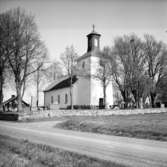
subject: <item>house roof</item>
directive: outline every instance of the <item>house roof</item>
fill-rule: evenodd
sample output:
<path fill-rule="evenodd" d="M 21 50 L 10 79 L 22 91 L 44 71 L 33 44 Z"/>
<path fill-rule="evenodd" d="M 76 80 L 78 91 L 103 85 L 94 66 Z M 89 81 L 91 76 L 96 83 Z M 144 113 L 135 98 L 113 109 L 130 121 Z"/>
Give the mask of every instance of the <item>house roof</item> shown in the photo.
<path fill-rule="evenodd" d="M 3 102 L 3 105 L 5 105 L 17 99 L 17 97 L 13 95 L 12 96 L 12 97 L 7 100 Z M 23 100 L 22 99 L 22 103 L 26 105 L 27 106 L 31 106 Z"/>
<path fill-rule="evenodd" d="M 48 91 L 56 90 L 64 88 L 70 87 L 70 79 L 72 78 L 69 77 L 67 78 L 66 78 L 58 82 L 55 83 L 57 84 L 52 84 L 47 87 L 44 91 L 45 92 L 50 92 Z M 75 76 L 73 76 L 72 80 L 72 84 L 73 84 L 79 79 Z"/>

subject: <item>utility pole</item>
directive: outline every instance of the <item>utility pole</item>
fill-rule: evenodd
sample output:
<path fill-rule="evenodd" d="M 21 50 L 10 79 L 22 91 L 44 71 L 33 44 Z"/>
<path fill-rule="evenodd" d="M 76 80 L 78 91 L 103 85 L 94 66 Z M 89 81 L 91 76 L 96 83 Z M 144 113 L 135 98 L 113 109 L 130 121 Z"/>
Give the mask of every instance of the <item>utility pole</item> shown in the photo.
<path fill-rule="evenodd" d="M 37 86 L 36 84 L 37 88 L 37 98 L 36 102 L 37 110 L 39 110 L 39 70 L 41 69 L 38 69 L 37 72 Z"/>
<path fill-rule="evenodd" d="M 73 83 L 72 85 L 73 75 L 73 60 L 74 62 L 73 57 L 71 54 L 70 59 L 71 57 L 70 71 L 70 90 L 71 104 L 71 110 L 73 110 L 73 91 L 72 93 L 73 89 L 72 91 Z"/>

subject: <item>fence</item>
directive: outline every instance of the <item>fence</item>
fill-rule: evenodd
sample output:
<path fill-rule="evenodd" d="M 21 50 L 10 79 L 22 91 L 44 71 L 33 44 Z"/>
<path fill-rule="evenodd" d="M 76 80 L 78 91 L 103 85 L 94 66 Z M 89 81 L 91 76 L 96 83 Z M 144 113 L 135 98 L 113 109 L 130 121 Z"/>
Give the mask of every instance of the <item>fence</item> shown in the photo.
<path fill-rule="evenodd" d="M 37 111 L 29 113 L 20 114 L 19 116 L 19 120 L 29 120 L 45 118 L 57 117 L 68 116 L 100 116 L 117 115 L 128 115 L 139 114 L 156 113 L 162 113 L 167 112 L 167 109 L 165 108 L 158 108 L 152 109 L 153 108 L 149 109 L 136 109 L 130 110 L 132 109 L 122 110 L 47 110 Z"/>

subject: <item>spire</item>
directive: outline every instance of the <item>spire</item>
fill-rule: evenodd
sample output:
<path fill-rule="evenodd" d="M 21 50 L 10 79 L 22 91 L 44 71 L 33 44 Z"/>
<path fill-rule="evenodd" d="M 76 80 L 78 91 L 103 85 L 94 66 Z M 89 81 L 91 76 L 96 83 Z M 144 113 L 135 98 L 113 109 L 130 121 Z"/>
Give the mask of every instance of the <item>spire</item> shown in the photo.
<path fill-rule="evenodd" d="M 93 23 L 92 28 L 93 28 L 92 32 L 95 32 L 95 25 Z"/>

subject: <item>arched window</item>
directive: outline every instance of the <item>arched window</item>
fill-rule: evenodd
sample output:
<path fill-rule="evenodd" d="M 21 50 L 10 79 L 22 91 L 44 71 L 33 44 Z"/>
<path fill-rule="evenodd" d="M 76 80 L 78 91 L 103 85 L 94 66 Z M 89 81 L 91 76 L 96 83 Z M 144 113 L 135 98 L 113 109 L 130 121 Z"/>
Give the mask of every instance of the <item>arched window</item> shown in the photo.
<path fill-rule="evenodd" d="M 65 104 L 69 103 L 68 102 L 68 96 L 69 95 L 65 94 Z"/>
<path fill-rule="evenodd" d="M 60 104 L 60 95 L 58 95 L 58 104 Z"/>
<path fill-rule="evenodd" d="M 82 68 L 85 68 L 85 62 L 82 63 Z"/>

